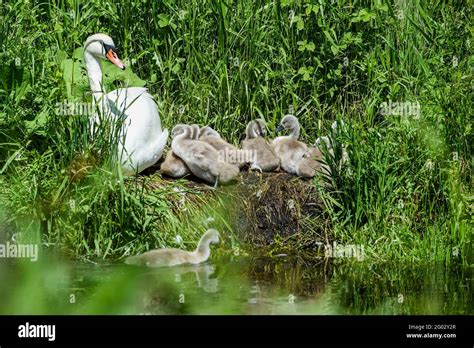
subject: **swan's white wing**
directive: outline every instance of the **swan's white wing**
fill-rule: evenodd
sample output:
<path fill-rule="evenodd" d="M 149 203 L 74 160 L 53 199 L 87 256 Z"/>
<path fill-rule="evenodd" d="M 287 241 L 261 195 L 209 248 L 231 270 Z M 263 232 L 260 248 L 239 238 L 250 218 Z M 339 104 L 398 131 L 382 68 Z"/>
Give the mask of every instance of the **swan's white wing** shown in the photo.
<path fill-rule="evenodd" d="M 121 119 L 123 123 L 121 133 L 124 138 L 122 145 L 123 149 L 122 153 L 126 153 L 126 158 L 122 158 L 122 163 L 127 162 L 128 169 L 124 171 L 128 174 L 130 167 L 135 172 L 139 172 L 156 163 L 162 155 L 168 139 L 168 130 L 161 130 L 161 123 L 157 106 L 152 97 L 146 88 L 137 87 L 126 88 L 118 89 L 107 94 L 108 111 L 112 113 L 117 120 Z"/>

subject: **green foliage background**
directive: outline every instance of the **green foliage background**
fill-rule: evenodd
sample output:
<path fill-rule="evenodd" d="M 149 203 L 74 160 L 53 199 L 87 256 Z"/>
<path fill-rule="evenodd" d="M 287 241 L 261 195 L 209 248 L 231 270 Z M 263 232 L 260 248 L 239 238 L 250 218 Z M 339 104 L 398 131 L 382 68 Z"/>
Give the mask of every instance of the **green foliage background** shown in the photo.
<path fill-rule="evenodd" d="M 225 219 L 225 198 L 200 196 L 185 200 L 186 215 L 175 208 L 188 190 L 182 183 L 163 182 L 158 175 L 122 180 L 114 177 L 107 166 L 107 154 L 102 143 L 91 143 L 87 136 L 87 120 L 80 116 L 68 117 L 56 115 L 57 104 L 65 100 L 88 101 L 87 83 L 81 63 L 80 50 L 87 36 L 100 31 L 112 36 L 127 67 L 125 74 L 104 62 L 107 86 L 146 85 L 157 100 L 163 124 L 170 128 L 181 121 L 211 125 L 234 144 L 242 140 L 246 123 L 255 117 L 265 118 L 271 133 L 283 115 L 293 110 L 298 116 L 303 128 L 302 140 L 312 143 L 318 136 L 328 134 L 333 120 L 343 120 L 346 126 L 336 139 L 346 146 L 351 162 L 334 173 L 335 192 L 321 191 L 333 224 L 334 235 L 339 241 L 363 243 L 372 260 L 435 261 L 468 263 L 472 254 L 472 71 L 472 8 L 464 1 L 298 1 L 166 0 L 98 1 L 65 0 L 51 1 L 0 1 L 0 216 L 5 233 L 31 231 L 42 239 L 43 245 L 58 249 L 76 257 L 115 257 L 156 247 L 180 245 L 174 240 L 178 233 L 193 246 L 201 232 L 193 227 L 210 215 L 217 216 L 220 227 L 230 234 L 227 245 L 231 250 L 238 245 Z M 421 103 L 420 117 L 381 115 L 380 104 L 390 101 Z"/>

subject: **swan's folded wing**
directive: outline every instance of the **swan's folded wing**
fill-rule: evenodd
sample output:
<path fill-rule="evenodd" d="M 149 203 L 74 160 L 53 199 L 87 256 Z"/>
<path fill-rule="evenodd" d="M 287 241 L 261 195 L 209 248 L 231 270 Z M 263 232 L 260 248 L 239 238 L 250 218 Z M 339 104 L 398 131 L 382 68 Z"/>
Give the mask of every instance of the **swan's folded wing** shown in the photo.
<path fill-rule="evenodd" d="M 190 142 L 186 142 L 186 150 L 182 153 L 183 157 L 181 157 L 186 164 L 191 165 L 191 163 L 198 166 L 200 168 L 205 171 L 209 171 L 209 165 L 207 157 L 207 149 L 197 142 L 193 141 L 188 141 Z"/>

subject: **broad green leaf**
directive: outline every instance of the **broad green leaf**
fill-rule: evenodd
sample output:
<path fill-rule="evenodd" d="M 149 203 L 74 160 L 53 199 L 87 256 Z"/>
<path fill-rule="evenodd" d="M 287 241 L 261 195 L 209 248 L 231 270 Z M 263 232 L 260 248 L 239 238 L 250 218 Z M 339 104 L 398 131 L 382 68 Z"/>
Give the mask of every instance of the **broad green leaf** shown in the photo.
<path fill-rule="evenodd" d="M 299 18 L 298 22 L 297 20 L 297 29 L 299 30 L 303 30 L 304 28 L 304 22 L 302 18 Z"/>
<path fill-rule="evenodd" d="M 43 135 L 45 134 L 44 127 L 48 122 L 48 117 L 49 113 L 48 110 L 42 110 L 35 118 L 34 120 L 29 121 L 25 121 L 25 125 L 27 130 L 30 134 L 33 133 Z"/>
<path fill-rule="evenodd" d="M 162 27 L 167 27 L 170 23 L 170 18 L 165 14 L 159 14 L 158 17 L 159 18 L 158 23 L 159 27 L 164 28 Z"/>
<path fill-rule="evenodd" d="M 58 59 L 63 59 L 60 66 L 67 92 L 68 100 L 83 100 L 85 96 L 90 90 L 89 82 L 83 61 L 83 48 L 79 48 L 74 51 L 72 58 L 65 59 L 63 54 L 58 55 Z M 118 81 L 121 82 L 122 87 L 142 87 L 146 85 L 146 81 L 139 78 L 128 66 L 126 70 L 118 69 L 115 65 L 105 60 L 102 61 L 103 77 L 103 82 L 106 91 L 111 91 L 117 88 L 114 82 Z"/>
<path fill-rule="evenodd" d="M 376 18 L 376 14 L 366 9 L 362 9 L 352 18 L 351 22 L 368 22 L 372 19 Z"/>

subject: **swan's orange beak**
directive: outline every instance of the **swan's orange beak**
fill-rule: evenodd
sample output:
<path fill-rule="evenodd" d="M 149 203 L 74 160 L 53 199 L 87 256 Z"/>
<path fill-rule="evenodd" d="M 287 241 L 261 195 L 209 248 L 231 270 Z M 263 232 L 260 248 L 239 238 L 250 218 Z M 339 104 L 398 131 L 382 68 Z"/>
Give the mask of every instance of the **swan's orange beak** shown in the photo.
<path fill-rule="evenodd" d="M 106 58 L 119 68 L 123 70 L 125 70 L 125 65 L 121 62 L 116 53 L 113 49 L 109 49 L 107 53 L 106 54 Z"/>

